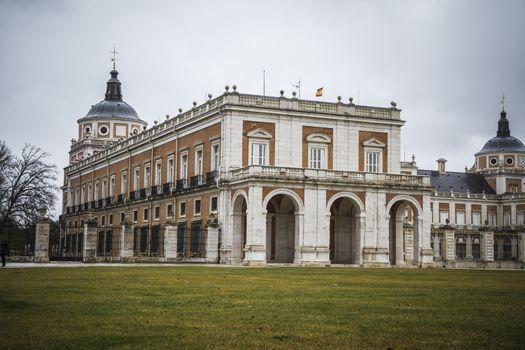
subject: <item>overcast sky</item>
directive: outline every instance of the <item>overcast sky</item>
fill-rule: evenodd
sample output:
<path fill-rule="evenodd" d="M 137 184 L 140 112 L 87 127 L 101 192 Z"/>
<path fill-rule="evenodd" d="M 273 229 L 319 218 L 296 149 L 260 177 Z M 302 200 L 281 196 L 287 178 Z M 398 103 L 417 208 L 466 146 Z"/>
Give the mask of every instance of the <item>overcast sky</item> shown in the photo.
<path fill-rule="evenodd" d="M 0 136 L 17 154 L 26 141 L 48 150 L 60 170 L 66 165 L 70 139 L 77 136 L 77 119 L 84 116 L 92 105 L 103 99 L 111 65 L 110 52 L 115 44 L 119 53 L 117 65 L 125 99 L 149 123 L 167 114 L 176 114 L 179 107 L 188 110 L 194 101 L 202 103 L 207 93 L 222 94 L 225 84 L 237 84 L 241 93 L 262 93 L 262 71 L 266 70 L 266 93 L 277 96 L 282 88 L 291 97 L 292 84 L 301 78 L 303 98 L 314 99 L 314 91 L 321 86 L 325 87 L 325 101 L 335 101 L 340 94 L 346 103 L 350 96 L 363 105 L 388 106 L 392 100 L 397 102 L 406 123 L 402 131 L 401 157 L 415 154 L 419 167 L 436 169 L 435 160 L 440 157 L 448 159 L 447 169 L 460 171 L 473 164 L 473 156 L 496 131 L 500 108 L 500 96 L 504 92 L 512 135 L 525 141 L 525 1 L 158 1 L 42 1 L 0 0 Z"/>

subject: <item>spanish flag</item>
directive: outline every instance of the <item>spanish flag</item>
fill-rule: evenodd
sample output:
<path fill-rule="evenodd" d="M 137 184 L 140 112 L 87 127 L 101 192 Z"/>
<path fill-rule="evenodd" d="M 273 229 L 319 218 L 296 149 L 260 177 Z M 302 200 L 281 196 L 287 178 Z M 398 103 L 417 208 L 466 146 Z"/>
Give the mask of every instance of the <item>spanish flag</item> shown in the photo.
<path fill-rule="evenodd" d="M 318 88 L 315 94 L 316 97 L 320 97 L 323 96 L 324 87 L 320 87 L 322 88 Z"/>

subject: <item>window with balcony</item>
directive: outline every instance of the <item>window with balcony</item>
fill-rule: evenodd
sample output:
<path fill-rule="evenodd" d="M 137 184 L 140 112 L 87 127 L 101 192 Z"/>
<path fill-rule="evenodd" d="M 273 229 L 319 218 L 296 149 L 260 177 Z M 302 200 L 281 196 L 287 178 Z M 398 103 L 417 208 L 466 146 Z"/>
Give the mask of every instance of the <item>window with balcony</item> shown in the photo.
<path fill-rule="evenodd" d="M 87 196 L 88 202 L 91 202 L 92 200 L 92 184 L 90 183 L 89 182 L 88 187 Z"/>
<path fill-rule="evenodd" d="M 138 191 L 140 189 L 139 185 L 140 179 L 140 167 L 136 167 L 134 170 L 134 191 Z"/>
<path fill-rule="evenodd" d="M 95 181 L 94 194 L 94 200 L 97 201 L 98 201 L 99 197 L 99 181 L 97 180 Z"/>
<path fill-rule="evenodd" d="M 161 182 L 161 169 L 162 171 L 161 162 L 162 161 L 158 160 L 155 165 L 155 186 L 160 186 Z"/>
<path fill-rule="evenodd" d="M 195 154 L 195 175 L 202 176 L 203 170 L 203 150 L 201 146 L 200 148 L 196 149 Z"/>
<path fill-rule="evenodd" d="M 115 175 L 112 175 L 110 179 L 110 191 L 109 196 L 112 197 L 115 195 Z"/>
<path fill-rule="evenodd" d="M 188 156 L 187 152 L 181 155 L 180 166 L 180 179 L 187 179 L 188 177 Z"/>
<path fill-rule="evenodd" d="M 463 211 L 457 211 L 456 214 L 456 224 L 459 225 L 465 225 L 465 212 Z"/>
<path fill-rule="evenodd" d="M 447 210 L 440 210 L 439 213 L 439 222 L 442 224 L 446 224 L 448 219 L 449 219 L 449 211 Z"/>
<path fill-rule="evenodd" d="M 102 180 L 102 188 L 101 197 L 103 198 L 107 197 L 107 180 L 105 176 Z"/>
<path fill-rule="evenodd" d="M 511 213 L 509 212 L 504 212 L 503 215 L 504 226 L 511 226 Z"/>
<path fill-rule="evenodd" d="M 517 218 L 516 222 L 518 226 L 523 226 L 525 222 L 525 213 L 523 212 L 518 212 L 517 214 Z"/>
<path fill-rule="evenodd" d="M 127 172 L 122 172 L 121 177 L 121 186 L 120 193 L 123 194 L 127 193 Z"/>
<path fill-rule="evenodd" d="M 170 183 L 174 182 L 174 158 L 172 154 L 168 159 L 167 180 L 168 183 Z"/>
<path fill-rule="evenodd" d="M 308 163 L 310 168 L 319 169 L 327 169 L 327 164 L 328 146 L 332 140 L 329 136 L 321 134 L 314 133 L 309 135 L 306 139 L 308 146 Z"/>
<path fill-rule="evenodd" d="M 386 145 L 380 141 L 375 138 L 373 138 L 362 143 L 364 147 L 365 165 L 365 172 L 380 173 L 384 171 L 382 168 L 383 150 Z"/>
<path fill-rule="evenodd" d="M 472 225 L 476 226 L 480 226 L 481 224 L 481 212 L 477 211 L 473 211 L 472 214 Z"/>
<path fill-rule="evenodd" d="M 211 171 L 216 171 L 219 169 L 220 163 L 220 147 L 219 143 L 214 143 L 213 145 L 212 143 L 211 156 Z"/>
<path fill-rule="evenodd" d="M 269 165 L 270 143 L 272 136 L 270 133 L 262 129 L 257 129 L 252 131 L 247 134 L 249 142 L 248 141 L 249 151 L 249 165 Z"/>
<path fill-rule="evenodd" d="M 488 224 L 490 226 L 495 227 L 497 224 L 497 216 L 495 212 L 489 212 L 487 216 Z"/>
<path fill-rule="evenodd" d="M 150 166 L 148 163 L 144 168 L 144 188 L 146 188 L 150 186 L 150 175 L 151 177 L 150 170 Z"/>

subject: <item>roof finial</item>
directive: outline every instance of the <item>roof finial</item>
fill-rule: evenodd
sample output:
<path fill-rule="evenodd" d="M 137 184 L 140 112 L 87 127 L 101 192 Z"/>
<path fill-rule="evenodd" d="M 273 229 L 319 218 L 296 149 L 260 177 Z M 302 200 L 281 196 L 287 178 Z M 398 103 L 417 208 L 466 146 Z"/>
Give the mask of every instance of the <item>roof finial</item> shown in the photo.
<path fill-rule="evenodd" d="M 113 51 L 109 52 L 113 54 L 113 58 L 112 56 L 111 60 L 113 63 L 113 70 L 116 70 L 116 62 L 118 59 L 116 58 L 116 54 L 118 54 L 118 51 L 117 53 L 116 49 L 114 45 Z"/>
<path fill-rule="evenodd" d="M 500 102 L 502 110 L 503 111 L 504 111 L 505 103 L 505 96 L 503 93 L 500 99 Z"/>

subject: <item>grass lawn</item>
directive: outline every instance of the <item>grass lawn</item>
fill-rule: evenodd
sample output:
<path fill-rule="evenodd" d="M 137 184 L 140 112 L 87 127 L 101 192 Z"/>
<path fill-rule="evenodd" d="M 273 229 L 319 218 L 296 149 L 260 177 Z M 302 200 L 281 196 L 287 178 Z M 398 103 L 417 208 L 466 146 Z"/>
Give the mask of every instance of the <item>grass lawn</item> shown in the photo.
<path fill-rule="evenodd" d="M 245 268 L 190 266 L 164 267 L 110 267 L 0 269 L 0 347 L 10 349 L 144 349 L 217 348 L 262 349 L 357 348 L 392 349 L 467 348 L 472 349 L 525 348 L 525 271 L 401 269 L 287 268 Z"/>

